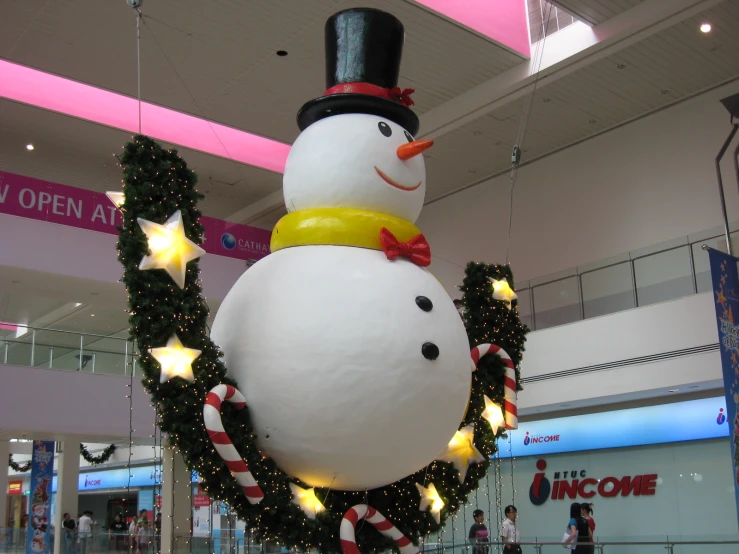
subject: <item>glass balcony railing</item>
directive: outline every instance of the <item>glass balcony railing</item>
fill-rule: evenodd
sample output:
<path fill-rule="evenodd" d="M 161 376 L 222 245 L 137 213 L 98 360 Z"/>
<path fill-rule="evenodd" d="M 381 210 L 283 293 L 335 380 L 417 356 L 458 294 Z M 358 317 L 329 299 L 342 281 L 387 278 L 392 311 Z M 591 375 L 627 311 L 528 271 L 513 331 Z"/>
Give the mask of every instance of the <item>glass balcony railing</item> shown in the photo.
<path fill-rule="evenodd" d="M 548 276 L 516 283 L 521 320 L 533 330 L 540 330 L 638 307 L 645 306 L 711 290 L 709 259 L 703 245 L 726 252 L 726 244 L 722 229 L 717 228 L 650 247 Z M 739 251 L 739 223 L 731 226 L 732 251 Z"/>
<path fill-rule="evenodd" d="M 0 337 L 0 363 L 11 365 L 128 376 L 132 374 L 136 376 L 136 358 L 133 343 L 122 337 L 100 335 L 53 329 L 19 326 L 21 333 L 16 332 Z"/>
<path fill-rule="evenodd" d="M 552 275 L 517 283 L 518 307 L 521 318 L 532 330 L 540 330 L 712 290 L 708 254 L 701 246 L 706 245 L 726 252 L 726 246 L 722 230 L 718 228 Z M 21 332 L 0 331 L 0 363 L 12 365 L 118 375 L 136 375 L 136 358 L 133 343 L 122 337 L 91 334 L 63 330 L 20 326 Z M 732 249 L 739 252 L 739 222 L 731 225 Z"/>

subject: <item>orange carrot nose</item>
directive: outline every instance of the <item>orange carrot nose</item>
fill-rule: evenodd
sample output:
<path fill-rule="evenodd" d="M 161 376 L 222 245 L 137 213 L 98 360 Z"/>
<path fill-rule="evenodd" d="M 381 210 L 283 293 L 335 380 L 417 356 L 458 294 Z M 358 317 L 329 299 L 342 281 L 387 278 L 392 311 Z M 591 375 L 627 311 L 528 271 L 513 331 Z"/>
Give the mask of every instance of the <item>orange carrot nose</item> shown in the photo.
<path fill-rule="evenodd" d="M 430 148 L 433 144 L 433 140 L 419 140 L 401 145 L 397 150 L 397 155 L 401 160 L 406 161 Z"/>

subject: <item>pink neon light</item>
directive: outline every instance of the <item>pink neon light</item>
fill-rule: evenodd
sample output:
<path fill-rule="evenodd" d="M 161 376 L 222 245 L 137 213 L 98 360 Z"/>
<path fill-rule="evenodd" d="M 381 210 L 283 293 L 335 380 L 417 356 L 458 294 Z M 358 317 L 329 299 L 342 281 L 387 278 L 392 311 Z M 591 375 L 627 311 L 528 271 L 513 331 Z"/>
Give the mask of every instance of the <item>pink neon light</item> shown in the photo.
<path fill-rule="evenodd" d="M 501 44 L 525 56 L 530 58 L 530 45 L 527 19 L 526 0 L 416 0 L 416 2 L 425 6 L 480 33 Z"/>
<path fill-rule="evenodd" d="M 2 60 L 0 60 L 0 97 L 134 133 L 138 130 L 138 108 L 136 99 Z M 281 173 L 284 169 L 290 145 L 149 103 L 142 103 L 142 133 L 157 139 L 225 158 L 231 158 L 242 163 Z"/>
<path fill-rule="evenodd" d="M 18 326 L 15 324 L 3 322 L 0 322 L 0 330 L 17 331 Z"/>

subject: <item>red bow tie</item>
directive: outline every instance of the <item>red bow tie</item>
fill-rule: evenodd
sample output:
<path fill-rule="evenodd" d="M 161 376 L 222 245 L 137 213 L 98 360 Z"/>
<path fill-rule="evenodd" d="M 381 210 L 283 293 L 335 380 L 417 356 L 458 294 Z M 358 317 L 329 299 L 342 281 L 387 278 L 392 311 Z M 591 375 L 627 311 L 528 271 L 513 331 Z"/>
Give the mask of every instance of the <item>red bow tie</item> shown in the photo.
<path fill-rule="evenodd" d="M 383 250 L 389 260 L 394 260 L 400 257 L 406 258 L 418 266 L 425 267 L 430 265 L 431 261 L 430 247 L 423 234 L 417 235 L 407 242 L 400 242 L 388 229 L 383 227 L 380 232 L 380 238 Z"/>

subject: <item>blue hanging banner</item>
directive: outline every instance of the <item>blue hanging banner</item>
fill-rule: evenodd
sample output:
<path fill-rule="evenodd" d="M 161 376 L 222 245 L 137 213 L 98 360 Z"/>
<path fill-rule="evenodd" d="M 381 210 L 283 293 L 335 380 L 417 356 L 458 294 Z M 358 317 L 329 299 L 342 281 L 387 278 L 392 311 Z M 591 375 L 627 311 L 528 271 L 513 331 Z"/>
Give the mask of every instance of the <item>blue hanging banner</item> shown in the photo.
<path fill-rule="evenodd" d="M 51 441 L 33 441 L 31 477 L 29 490 L 30 494 L 28 528 L 26 554 L 49 554 L 50 544 L 51 490 L 54 466 L 54 449 L 55 443 Z"/>
<path fill-rule="evenodd" d="M 733 476 L 737 509 L 739 514 L 739 318 L 739 259 L 714 249 L 709 249 L 710 264 L 720 347 L 727 412 L 726 416 L 729 424 L 731 454 L 732 452 Z"/>

